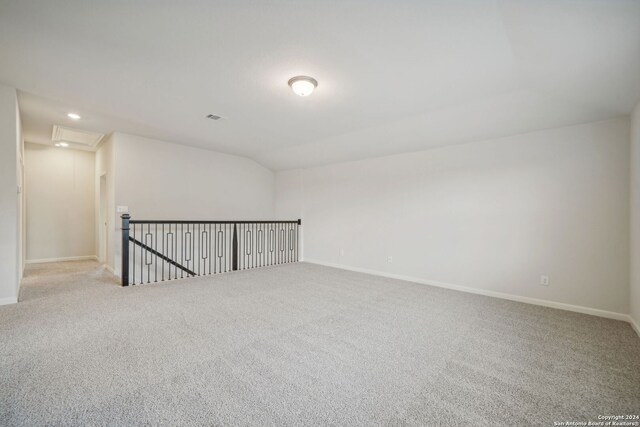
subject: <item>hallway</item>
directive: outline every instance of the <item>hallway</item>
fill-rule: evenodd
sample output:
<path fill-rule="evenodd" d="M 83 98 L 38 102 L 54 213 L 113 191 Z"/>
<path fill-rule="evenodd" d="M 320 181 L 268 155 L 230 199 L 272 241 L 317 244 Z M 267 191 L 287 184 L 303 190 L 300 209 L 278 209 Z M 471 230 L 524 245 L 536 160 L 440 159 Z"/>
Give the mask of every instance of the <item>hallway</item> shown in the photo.
<path fill-rule="evenodd" d="M 19 302 L 26 302 L 38 299 L 62 297 L 68 298 L 70 294 L 80 293 L 78 296 L 103 289 L 112 289 L 112 285 L 119 286 L 117 278 L 96 261 L 74 261 L 66 262 L 28 264 L 25 269 L 19 298 Z"/>

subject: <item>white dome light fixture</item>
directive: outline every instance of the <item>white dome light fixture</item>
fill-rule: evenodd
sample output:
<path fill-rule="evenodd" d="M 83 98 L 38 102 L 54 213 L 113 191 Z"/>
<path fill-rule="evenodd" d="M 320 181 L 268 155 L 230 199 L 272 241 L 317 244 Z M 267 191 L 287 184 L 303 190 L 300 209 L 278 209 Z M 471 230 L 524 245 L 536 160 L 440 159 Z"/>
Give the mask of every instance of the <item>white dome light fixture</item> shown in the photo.
<path fill-rule="evenodd" d="M 317 86 L 318 82 L 314 78 L 306 76 L 298 76 L 291 78 L 288 82 L 289 86 L 290 86 L 296 95 L 303 96 L 307 96 L 311 94 Z"/>
<path fill-rule="evenodd" d="M 70 113 L 67 114 L 68 117 L 74 120 L 78 120 L 82 117 L 79 114 L 70 112 Z"/>

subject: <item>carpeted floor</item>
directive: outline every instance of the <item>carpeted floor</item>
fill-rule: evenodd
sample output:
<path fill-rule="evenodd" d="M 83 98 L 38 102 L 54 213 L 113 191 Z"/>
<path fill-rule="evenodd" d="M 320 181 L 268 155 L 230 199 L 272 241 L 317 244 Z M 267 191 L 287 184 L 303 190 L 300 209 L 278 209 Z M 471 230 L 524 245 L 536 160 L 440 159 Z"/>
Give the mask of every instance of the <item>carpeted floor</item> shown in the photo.
<path fill-rule="evenodd" d="M 23 284 L 20 304 L 0 307 L 0 424 L 7 425 L 421 425 L 551 425 L 555 422 L 597 420 L 598 415 L 640 414 L 640 339 L 627 323 L 302 263 L 122 289 L 96 262 L 30 265 Z"/>

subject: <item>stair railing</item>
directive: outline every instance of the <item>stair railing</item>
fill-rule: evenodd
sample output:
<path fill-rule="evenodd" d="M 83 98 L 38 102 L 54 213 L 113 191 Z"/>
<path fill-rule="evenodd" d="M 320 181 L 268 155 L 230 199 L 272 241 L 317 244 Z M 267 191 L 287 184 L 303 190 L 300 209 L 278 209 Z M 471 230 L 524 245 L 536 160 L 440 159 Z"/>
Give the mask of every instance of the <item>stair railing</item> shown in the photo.
<path fill-rule="evenodd" d="M 300 234 L 301 220 L 281 221 L 200 221 L 178 220 L 132 220 L 129 214 L 123 214 L 122 219 L 122 257 L 121 280 L 122 286 L 156 282 L 198 276 L 215 274 L 287 263 L 298 262 L 300 257 Z"/>

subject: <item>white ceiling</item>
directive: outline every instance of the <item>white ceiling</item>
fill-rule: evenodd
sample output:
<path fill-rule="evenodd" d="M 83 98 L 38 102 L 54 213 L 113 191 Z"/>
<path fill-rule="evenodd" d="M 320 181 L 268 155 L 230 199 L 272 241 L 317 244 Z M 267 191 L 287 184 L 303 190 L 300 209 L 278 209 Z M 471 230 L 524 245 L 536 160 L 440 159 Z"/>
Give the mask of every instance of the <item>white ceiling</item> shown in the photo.
<path fill-rule="evenodd" d="M 237 0 L 233 1 L 195 0 L 64 0 L 0 0 L 0 80 L 19 89 L 26 139 L 37 142 L 50 137 L 53 123 L 106 133 L 117 130 L 250 157 L 273 169 L 285 169 L 408 151 L 626 115 L 640 98 L 640 0 L 523 0 L 519 1 L 459 0 Z M 304 98 L 295 96 L 287 86 L 288 78 L 300 74 L 310 75 L 320 82 L 314 95 Z M 84 119 L 74 124 L 64 117 L 69 110 L 80 112 Z M 225 119 L 214 122 L 203 118 L 211 112 Z"/>

